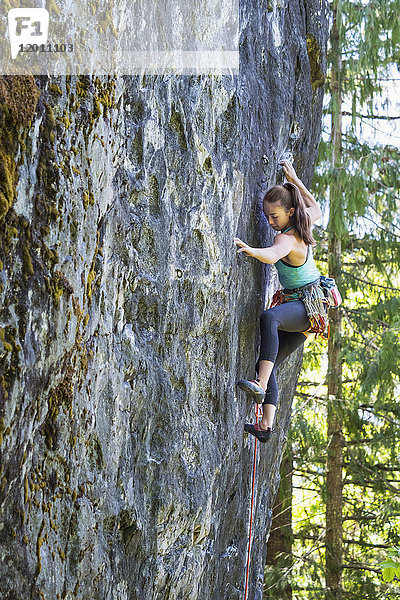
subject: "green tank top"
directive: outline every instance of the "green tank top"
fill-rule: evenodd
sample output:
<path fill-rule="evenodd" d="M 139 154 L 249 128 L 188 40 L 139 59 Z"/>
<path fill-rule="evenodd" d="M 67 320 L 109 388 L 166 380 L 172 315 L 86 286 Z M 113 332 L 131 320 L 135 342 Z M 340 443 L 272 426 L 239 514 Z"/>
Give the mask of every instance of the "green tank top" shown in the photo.
<path fill-rule="evenodd" d="M 304 286 L 316 280 L 320 277 L 320 274 L 314 260 L 311 246 L 307 246 L 307 257 L 305 263 L 299 266 L 293 266 L 281 259 L 276 262 L 275 267 L 277 268 L 280 284 L 286 289 L 292 289 Z M 282 232 L 283 233 L 295 227 L 290 227 Z"/>

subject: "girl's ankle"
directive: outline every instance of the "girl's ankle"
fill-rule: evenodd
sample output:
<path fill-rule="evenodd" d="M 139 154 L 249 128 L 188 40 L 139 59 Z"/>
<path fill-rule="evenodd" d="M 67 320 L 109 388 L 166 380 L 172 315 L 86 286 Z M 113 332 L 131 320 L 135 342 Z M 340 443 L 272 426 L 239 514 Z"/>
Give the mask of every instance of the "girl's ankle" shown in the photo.
<path fill-rule="evenodd" d="M 266 386 L 261 383 L 263 382 L 259 381 L 261 380 L 257 378 L 255 381 L 259 384 L 258 385 L 263 389 L 264 393 L 266 390 Z"/>
<path fill-rule="evenodd" d="M 261 429 L 264 430 L 272 429 L 271 427 L 266 424 L 264 424 L 261 420 L 260 425 Z"/>

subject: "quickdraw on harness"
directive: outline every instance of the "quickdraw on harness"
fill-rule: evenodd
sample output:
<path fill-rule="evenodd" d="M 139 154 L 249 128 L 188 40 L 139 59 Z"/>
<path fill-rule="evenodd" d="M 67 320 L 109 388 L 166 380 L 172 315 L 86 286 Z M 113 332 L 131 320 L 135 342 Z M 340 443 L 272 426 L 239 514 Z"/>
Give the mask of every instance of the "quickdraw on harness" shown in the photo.
<path fill-rule="evenodd" d="M 328 308 L 337 308 L 341 303 L 341 299 L 340 294 L 333 279 L 321 276 L 320 279 L 313 282 L 302 287 L 288 290 L 277 290 L 274 295 L 271 302 L 270 308 L 274 307 L 287 302 L 298 300 L 303 301 L 308 316 L 311 324 L 310 327 L 304 334 L 315 333 L 316 337 L 320 336 L 325 339 L 329 338 L 330 329 L 328 315 Z"/>

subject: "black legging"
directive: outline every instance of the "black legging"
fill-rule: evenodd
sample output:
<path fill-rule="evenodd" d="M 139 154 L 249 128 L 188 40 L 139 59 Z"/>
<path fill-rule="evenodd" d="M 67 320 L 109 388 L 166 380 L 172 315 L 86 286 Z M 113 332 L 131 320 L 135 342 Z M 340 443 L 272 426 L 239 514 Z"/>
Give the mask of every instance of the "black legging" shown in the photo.
<path fill-rule="evenodd" d="M 259 360 L 267 360 L 274 363 L 274 367 L 270 376 L 263 404 L 268 404 L 277 405 L 278 395 L 278 390 L 275 373 L 276 370 L 283 360 L 304 342 L 307 337 L 303 334 L 310 326 L 310 322 L 307 316 L 303 302 L 300 300 L 285 303 L 264 311 L 260 317 L 261 343 L 259 359 L 256 366 L 258 372 Z"/>

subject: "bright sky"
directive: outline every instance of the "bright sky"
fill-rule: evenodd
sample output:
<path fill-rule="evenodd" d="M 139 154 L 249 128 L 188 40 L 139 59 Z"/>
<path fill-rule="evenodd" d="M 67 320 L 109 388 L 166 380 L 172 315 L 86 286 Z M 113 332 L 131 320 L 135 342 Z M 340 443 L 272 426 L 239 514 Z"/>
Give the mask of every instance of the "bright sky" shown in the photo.
<path fill-rule="evenodd" d="M 383 146 L 388 145 L 400 148 L 400 72 L 397 66 L 393 65 L 388 75 L 387 80 L 382 82 L 383 92 L 376 95 L 374 103 L 374 114 L 381 117 L 397 117 L 397 119 L 391 120 L 384 119 L 356 118 L 356 130 L 358 139 L 371 145 L 379 144 Z M 331 117 L 329 114 L 324 116 L 323 123 L 323 135 L 324 139 L 329 139 L 331 127 Z M 374 226 L 363 219 L 359 221 L 360 230 L 355 233 L 362 236 L 363 232 Z M 352 100 L 350 96 L 343 100 L 342 108 L 343 112 L 352 112 Z M 351 116 L 343 115 L 343 131 L 350 127 L 351 121 Z M 367 105 L 357 107 L 357 112 L 364 115 L 368 114 Z M 329 211 L 325 209 L 322 224 L 326 228 L 329 217 Z M 330 97 L 326 96 L 324 102 L 324 109 L 328 108 Z M 379 217 L 375 215 L 376 222 L 379 222 Z M 400 192 L 399 194 L 399 206 L 400 204 Z"/>
<path fill-rule="evenodd" d="M 359 126 L 358 130 L 360 138 L 364 139 L 371 144 L 378 142 L 383 145 L 389 144 L 398 147 L 400 144 L 400 72 L 396 65 L 393 65 L 387 81 L 382 83 L 383 93 L 376 96 L 375 109 L 377 115 L 382 116 L 399 117 L 395 120 L 373 119 L 358 119 Z M 344 110 L 351 111 L 351 101 L 344 104 Z M 344 117 L 344 125 L 350 123 L 352 117 Z M 360 112 L 366 115 L 366 108 L 361 108 Z"/>
<path fill-rule="evenodd" d="M 400 72 L 395 64 L 389 74 L 388 80 L 382 83 L 383 92 L 376 95 L 375 104 L 375 114 L 382 117 L 399 117 L 395 120 L 377 119 L 357 119 L 357 131 L 360 139 L 372 144 L 378 142 L 383 145 L 389 144 L 397 147 L 400 146 Z M 348 112 L 352 112 L 352 102 L 350 97 L 343 98 L 343 111 Z M 324 120 L 324 126 L 325 138 L 330 134 L 330 115 L 325 115 Z M 351 116 L 343 116 L 343 129 L 350 125 L 351 121 Z M 367 114 L 367 106 L 361 106 L 356 109 L 362 114 Z M 327 109 L 330 99 L 327 95 L 324 102 L 324 109 Z"/>

